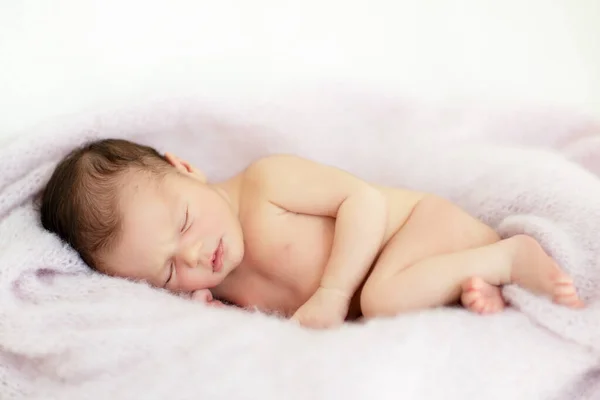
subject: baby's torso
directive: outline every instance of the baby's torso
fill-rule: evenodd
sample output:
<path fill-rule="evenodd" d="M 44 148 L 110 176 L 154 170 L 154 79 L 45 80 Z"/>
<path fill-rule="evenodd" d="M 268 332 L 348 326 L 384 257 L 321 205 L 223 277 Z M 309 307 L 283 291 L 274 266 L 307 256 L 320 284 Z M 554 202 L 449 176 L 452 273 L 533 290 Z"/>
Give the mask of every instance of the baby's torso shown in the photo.
<path fill-rule="evenodd" d="M 242 221 L 245 241 L 245 254 L 242 264 L 237 268 L 228 299 L 242 306 L 254 306 L 265 311 L 275 311 L 290 315 L 310 297 L 318 287 L 332 248 L 335 229 L 335 218 L 292 213 L 267 202 L 257 202 L 245 216 Z M 415 205 L 423 195 L 419 193 L 381 187 L 389 202 L 389 216 L 384 245 L 406 220 Z"/>

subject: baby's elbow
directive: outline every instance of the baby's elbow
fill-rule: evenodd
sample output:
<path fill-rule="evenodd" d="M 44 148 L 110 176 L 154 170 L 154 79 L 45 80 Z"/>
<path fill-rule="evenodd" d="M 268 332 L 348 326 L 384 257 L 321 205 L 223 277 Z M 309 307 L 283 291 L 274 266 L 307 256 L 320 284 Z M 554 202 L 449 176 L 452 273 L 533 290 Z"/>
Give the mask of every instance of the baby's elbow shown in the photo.
<path fill-rule="evenodd" d="M 369 185 L 362 188 L 356 195 L 360 198 L 360 202 L 366 210 L 370 210 L 374 215 L 378 215 L 382 218 L 388 219 L 387 217 L 389 206 L 387 196 L 380 190 L 375 187 Z"/>

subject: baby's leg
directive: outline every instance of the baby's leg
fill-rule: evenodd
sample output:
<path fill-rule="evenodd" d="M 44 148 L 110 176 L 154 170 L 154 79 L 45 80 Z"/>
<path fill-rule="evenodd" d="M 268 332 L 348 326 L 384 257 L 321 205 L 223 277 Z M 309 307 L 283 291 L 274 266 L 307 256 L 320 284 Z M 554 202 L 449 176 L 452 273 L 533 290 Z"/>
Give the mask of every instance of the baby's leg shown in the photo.
<path fill-rule="evenodd" d="M 425 200 L 417 206 L 401 230 L 390 240 L 382 253 L 361 292 L 361 308 L 364 316 L 394 315 L 399 313 L 448 304 L 456 302 L 464 292 L 463 300 L 466 306 L 480 312 L 495 311 L 502 307 L 500 293 L 496 286 L 515 282 L 537 293 L 548 294 L 560 303 L 577 305 L 577 299 L 572 283 L 532 238 L 521 236 L 501 241 L 491 229 L 448 202 L 434 198 Z"/>

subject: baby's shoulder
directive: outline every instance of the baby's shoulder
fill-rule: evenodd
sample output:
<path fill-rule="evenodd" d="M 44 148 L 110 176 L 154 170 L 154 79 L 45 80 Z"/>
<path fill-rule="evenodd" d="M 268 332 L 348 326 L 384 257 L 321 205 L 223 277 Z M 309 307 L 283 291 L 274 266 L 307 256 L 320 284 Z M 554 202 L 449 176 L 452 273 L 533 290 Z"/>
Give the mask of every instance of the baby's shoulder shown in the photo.
<path fill-rule="evenodd" d="M 242 173 L 243 186 L 247 192 L 246 195 L 255 195 L 269 191 L 277 190 L 281 183 L 301 174 L 306 163 L 310 161 L 301 157 L 288 154 L 275 154 L 273 155 L 265 156 L 257 159 L 248 165 Z"/>
<path fill-rule="evenodd" d="M 268 192 L 271 191 L 274 184 L 277 180 L 280 173 L 285 167 L 287 157 L 294 157 L 281 154 L 262 157 L 257 159 L 248 165 L 240 175 L 241 181 L 241 189 L 240 202 L 255 212 L 262 209 L 262 203 L 268 203 Z"/>
<path fill-rule="evenodd" d="M 298 160 L 303 160 L 299 157 L 286 154 L 276 154 L 260 158 L 248 165 L 241 175 L 241 191 L 239 199 L 240 203 L 240 211 L 246 219 L 255 220 L 257 219 L 276 216 L 283 213 L 283 209 L 272 200 L 278 198 L 279 194 L 287 188 L 281 183 L 294 177 L 295 172 L 300 168 Z"/>
<path fill-rule="evenodd" d="M 294 170 L 301 169 L 304 163 L 312 162 L 302 157 L 289 154 L 275 154 L 271 155 L 265 156 L 259 158 L 248 165 L 244 172 L 245 176 L 252 179 L 266 179 L 283 173 L 288 173 Z"/>

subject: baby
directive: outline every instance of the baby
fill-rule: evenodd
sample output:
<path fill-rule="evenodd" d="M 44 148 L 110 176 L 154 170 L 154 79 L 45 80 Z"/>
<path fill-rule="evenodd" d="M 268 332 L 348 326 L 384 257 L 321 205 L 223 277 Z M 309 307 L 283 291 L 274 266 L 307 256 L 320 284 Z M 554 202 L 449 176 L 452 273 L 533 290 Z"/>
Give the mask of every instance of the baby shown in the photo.
<path fill-rule="evenodd" d="M 287 154 L 261 158 L 227 181 L 209 183 L 197 168 L 172 154 L 160 155 L 155 149 L 124 140 L 110 139 L 93 142 L 70 153 L 56 168 L 43 193 L 41 212 L 42 225 L 70 244 L 90 267 L 105 274 L 139 280 L 175 293 L 187 293 L 210 304 L 221 304 L 216 298 L 239 306 L 290 317 L 307 327 L 329 328 L 348 320 L 388 316 L 460 302 L 468 309 L 481 314 L 499 312 L 505 305 L 499 287 L 512 282 L 567 307 L 583 307 L 572 281 L 531 237 L 521 235 L 501 240 L 493 230 L 448 201 L 430 194 L 374 185 L 339 169 Z"/>

